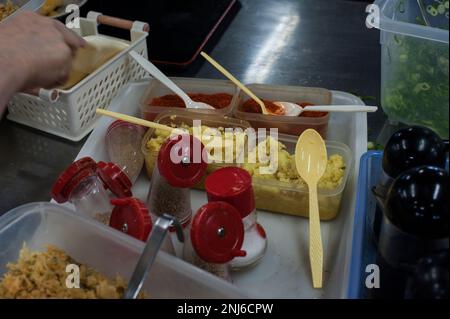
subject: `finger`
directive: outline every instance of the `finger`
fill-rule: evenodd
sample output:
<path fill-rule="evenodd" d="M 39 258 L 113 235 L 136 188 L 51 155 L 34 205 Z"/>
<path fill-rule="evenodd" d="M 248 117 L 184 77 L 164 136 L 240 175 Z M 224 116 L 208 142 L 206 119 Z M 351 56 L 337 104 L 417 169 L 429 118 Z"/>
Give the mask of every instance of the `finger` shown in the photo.
<path fill-rule="evenodd" d="M 69 45 L 72 50 L 77 50 L 78 48 L 85 47 L 87 44 L 85 40 L 73 31 L 67 28 L 65 25 L 58 21 L 54 20 L 54 24 L 57 29 L 62 35 L 64 39 L 65 42 Z"/>

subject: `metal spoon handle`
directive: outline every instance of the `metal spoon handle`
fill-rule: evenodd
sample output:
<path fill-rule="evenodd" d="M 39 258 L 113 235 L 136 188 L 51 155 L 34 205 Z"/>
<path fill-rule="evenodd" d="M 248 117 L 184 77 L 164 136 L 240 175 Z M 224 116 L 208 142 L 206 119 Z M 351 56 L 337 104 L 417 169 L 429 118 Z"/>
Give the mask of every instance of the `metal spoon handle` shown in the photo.
<path fill-rule="evenodd" d="M 175 226 L 180 240 L 183 242 L 181 225 L 172 217 L 167 215 L 164 215 L 157 220 L 151 233 L 146 245 L 129 282 L 127 290 L 124 295 L 124 299 L 136 299 L 141 289 L 150 269 L 151 268 L 164 241 L 168 231 L 171 226 Z M 181 232 L 181 239 L 180 236 L 180 230 Z"/>
<path fill-rule="evenodd" d="M 150 62 L 137 53 L 131 50 L 130 56 L 155 78 L 180 97 L 185 103 L 188 108 L 192 108 L 193 102 L 190 97 L 165 75 L 154 65 Z"/>
<path fill-rule="evenodd" d="M 310 217 L 309 215 L 310 229 L 309 237 L 310 241 L 310 259 L 312 275 L 313 283 L 313 288 L 322 288 L 323 276 L 323 249 L 321 236 L 320 219 L 318 203 L 317 189 L 317 185 L 309 185 L 309 209 Z"/>

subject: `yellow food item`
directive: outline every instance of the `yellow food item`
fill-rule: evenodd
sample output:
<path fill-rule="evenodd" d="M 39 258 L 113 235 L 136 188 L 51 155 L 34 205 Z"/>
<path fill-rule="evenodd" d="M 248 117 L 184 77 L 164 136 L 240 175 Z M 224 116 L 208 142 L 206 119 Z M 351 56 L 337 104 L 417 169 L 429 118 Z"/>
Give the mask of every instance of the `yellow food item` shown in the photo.
<path fill-rule="evenodd" d="M 50 16 L 53 11 L 54 13 L 56 9 L 64 5 L 64 1 L 62 0 L 46 0 L 42 7 L 40 8 L 39 13 L 42 15 L 46 16 Z"/>
<path fill-rule="evenodd" d="M 259 161 L 258 152 L 260 145 L 245 155 L 245 159 L 242 164 L 231 164 L 240 166 L 251 174 L 253 178 L 253 186 L 257 209 L 297 216 L 308 217 L 309 211 L 309 198 L 307 185 L 298 175 L 295 164 L 294 155 L 289 152 L 284 144 L 269 137 L 259 144 L 265 144 L 266 161 Z M 319 191 L 318 195 L 320 216 L 322 220 L 330 220 L 336 217 L 339 211 L 342 194 L 337 192 L 343 182 L 347 168 L 344 158 L 338 154 L 332 154 L 329 158 L 326 170 L 318 185 Z M 170 134 L 166 131 L 156 130 L 146 144 L 146 156 L 145 161 L 148 174 L 151 178 L 158 151 Z M 219 168 L 230 164 L 214 165 L 209 164 L 207 170 L 208 174 Z M 268 173 L 259 169 L 272 166 L 272 172 Z M 183 124 L 183 128 L 188 129 L 192 135 L 192 129 Z M 270 153 L 271 146 L 279 151 Z M 203 188 L 205 184 L 201 183 L 196 188 Z M 257 162 L 249 161 L 255 158 Z M 203 132 L 207 127 L 202 127 Z M 247 150 L 243 145 L 242 150 Z M 234 156 L 238 157 L 235 151 Z"/>
<path fill-rule="evenodd" d="M 305 182 L 298 174 L 295 162 L 295 155 L 288 152 L 285 145 L 269 136 L 265 141 L 260 143 L 265 143 L 266 157 L 271 156 L 271 161 L 277 169 L 272 174 L 262 173 L 261 172 L 260 168 L 268 165 L 269 164 L 255 163 L 250 163 L 246 160 L 243 167 L 245 169 L 255 178 L 283 182 L 295 187 L 304 188 L 307 186 Z M 329 157 L 328 164 L 325 173 L 318 183 L 318 189 L 329 190 L 336 189 L 342 182 L 346 169 L 344 160 L 341 155 L 334 154 Z M 275 144 L 278 151 L 278 158 L 277 158 L 270 154 L 270 147 L 271 143 L 277 143 Z M 255 148 L 252 152 L 256 155 L 255 158 L 258 158 L 258 148 Z M 250 153 L 247 158 L 251 156 Z"/>
<path fill-rule="evenodd" d="M 89 75 L 95 71 L 127 47 L 127 44 L 100 36 L 89 36 L 84 38 L 88 44 L 86 47 L 77 50 L 69 77 L 65 84 L 58 88 L 65 90 L 70 89 Z"/>
<path fill-rule="evenodd" d="M 9 0 L 7 0 L 5 4 L 1 4 L 0 2 L 0 21 L 1 21 L 10 15 L 18 9 L 19 8 L 15 5 Z"/>
<path fill-rule="evenodd" d="M 48 298 L 71 299 L 118 299 L 122 297 L 126 289 L 126 285 L 123 279 L 118 276 L 113 280 L 109 280 L 104 276 L 94 269 L 88 266 L 79 264 L 61 250 L 52 246 L 48 246 L 46 252 L 31 252 L 25 245 L 20 252 L 18 263 L 6 265 L 9 271 L 0 279 L 0 298 L 11 299 L 41 299 Z M 72 264 L 78 265 L 80 270 L 80 288 L 67 288 L 66 284 L 66 280 L 69 274 L 66 271 L 66 267 Z"/>

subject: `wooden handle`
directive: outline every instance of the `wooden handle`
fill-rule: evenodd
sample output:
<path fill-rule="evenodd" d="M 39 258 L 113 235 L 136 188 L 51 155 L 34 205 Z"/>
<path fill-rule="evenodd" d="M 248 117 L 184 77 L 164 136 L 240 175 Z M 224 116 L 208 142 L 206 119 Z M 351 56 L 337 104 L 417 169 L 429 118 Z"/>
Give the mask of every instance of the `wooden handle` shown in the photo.
<path fill-rule="evenodd" d="M 163 130 L 168 131 L 175 134 L 189 134 L 185 132 L 187 131 L 181 130 L 183 129 L 174 128 L 161 124 L 145 120 L 131 116 L 123 114 L 102 109 L 98 109 L 97 108 L 96 113 L 104 116 L 108 116 L 117 119 L 134 124 L 139 125 L 150 128 Z"/>
<path fill-rule="evenodd" d="M 101 15 L 97 17 L 97 22 L 100 24 L 126 30 L 130 30 L 133 28 L 134 22 L 130 20 L 123 19 L 109 16 L 105 15 Z M 148 32 L 150 31 L 150 28 L 148 24 L 145 24 L 143 30 L 143 31 Z"/>
<path fill-rule="evenodd" d="M 262 113 L 266 115 L 270 113 L 266 109 L 264 102 L 261 100 L 252 92 L 246 87 L 230 73 L 216 61 L 207 54 L 205 52 L 201 52 L 201 55 L 211 64 L 219 71 L 231 81 L 240 88 L 249 96 L 259 104 L 262 110 Z"/>
<path fill-rule="evenodd" d="M 321 236 L 320 219 L 318 203 L 317 189 L 317 185 L 313 185 L 309 187 L 309 225 L 310 255 L 310 260 L 312 275 L 313 287 L 317 289 L 322 288 L 323 282 L 323 249 Z"/>

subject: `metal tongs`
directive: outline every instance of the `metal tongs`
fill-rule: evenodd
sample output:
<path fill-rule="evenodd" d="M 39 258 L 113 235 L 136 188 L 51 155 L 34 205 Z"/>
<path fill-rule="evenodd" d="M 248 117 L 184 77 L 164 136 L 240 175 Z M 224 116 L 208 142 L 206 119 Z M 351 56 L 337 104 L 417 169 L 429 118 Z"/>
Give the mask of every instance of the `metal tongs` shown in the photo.
<path fill-rule="evenodd" d="M 165 214 L 157 220 L 147 242 L 145 247 L 137 264 L 129 282 L 128 287 L 124 295 L 124 299 L 136 299 L 151 268 L 161 247 L 161 246 L 165 239 L 168 231 L 171 227 L 175 228 L 178 240 L 184 243 L 184 236 L 182 227 L 178 220 L 172 216 Z"/>

